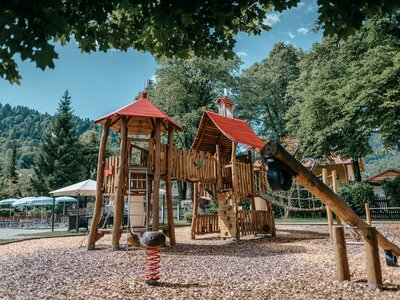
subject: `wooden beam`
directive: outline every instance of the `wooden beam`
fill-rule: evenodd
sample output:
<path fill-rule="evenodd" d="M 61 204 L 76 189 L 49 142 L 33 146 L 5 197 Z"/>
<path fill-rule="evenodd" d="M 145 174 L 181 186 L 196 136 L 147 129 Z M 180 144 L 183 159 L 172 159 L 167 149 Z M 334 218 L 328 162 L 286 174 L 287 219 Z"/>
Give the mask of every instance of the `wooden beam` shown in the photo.
<path fill-rule="evenodd" d="M 159 231 L 159 197 L 160 175 L 160 167 L 161 137 L 161 128 L 160 119 L 155 119 L 155 144 L 154 167 L 154 178 L 153 176 L 154 184 L 152 207 L 152 231 Z"/>
<path fill-rule="evenodd" d="M 255 197 L 254 177 L 254 173 L 252 157 L 252 152 L 250 149 L 248 152 L 248 162 L 250 165 L 250 180 L 251 194 L 251 198 L 252 210 L 256 210 L 255 205 L 255 200 L 254 195 Z"/>
<path fill-rule="evenodd" d="M 222 170 L 221 157 L 220 146 L 218 143 L 216 146 L 216 167 L 217 185 L 217 192 L 220 193 L 222 189 Z"/>
<path fill-rule="evenodd" d="M 234 203 L 235 203 L 234 207 L 236 226 L 236 239 L 240 239 L 239 221 L 238 214 L 238 179 L 236 167 L 236 143 L 232 141 L 231 161 L 232 169 L 231 167 L 232 177 L 232 195 L 234 198 Z"/>
<path fill-rule="evenodd" d="M 197 182 L 193 184 L 194 190 L 193 209 L 193 214 L 191 228 L 191 239 L 195 239 L 195 233 L 196 219 L 198 215 L 198 184 Z"/>
<path fill-rule="evenodd" d="M 126 119 L 123 115 L 121 118 L 121 131 L 120 138 L 121 136 L 120 151 L 120 169 L 118 175 L 118 183 L 115 202 L 114 213 L 113 231 L 112 238 L 112 250 L 114 251 L 119 250 L 119 243 L 121 235 L 120 228 L 122 224 L 123 214 L 123 192 L 125 184 L 125 180 L 126 176 L 125 171 L 125 166 L 127 159 L 126 155 L 127 137 L 127 126 Z"/>
<path fill-rule="evenodd" d="M 111 126 L 115 125 L 115 123 L 116 123 L 122 118 L 120 116 L 116 116 L 118 117 L 113 121 L 110 123 L 109 127 L 113 127 Z"/>
<path fill-rule="evenodd" d="M 371 213 L 370 208 L 368 203 L 365 203 L 366 218 L 366 222 L 367 224 L 372 225 L 371 218 Z"/>
<path fill-rule="evenodd" d="M 337 174 L 336 170 L 333 170 L 331 174 L 332 176 L 332 188 L 335 194 L 338 194 L 338 187 Z M 341 220 L 337 215 L 336 217 L 336 221 L 338 225 L 342 224 Z"/>
<path fill-rule="evenodd" d="M 326 210 L 328 221 L 328 228 L 329 234 L 332 240 L 332 231 L 333 221 L 333 217 L 331 209 L 327 206 L 326 205 Z M 326 168 L 323 168 L 322 171 L 322 180 L 324 184 L 328 185 L 328 173 Z"/>
<path fill-rule="evenodd" d="M 149 138 L 131 138 L 132 142 L 149 142 Z"/>
<path fill-rule="evenodd" d="M 312 193 L 326 205 L 330 207 L 333 212 L 344 222 L 357 226 L 360 231 L 363 232 L 365 227 L 369 227 L 350 207 L 350 206 L 337 195 L 327 186 L 323 183 L 314 175 L 310 172 L 277 143 L 269 142 L 265 145 L 263 155 L 266 157 L 274 157 L 283 163 L 295 172 L 295 180 L 301 185 Z M 386 250 L 389 250 L 398 256 L 400 256 L 400 248 L 396 245 L 380 234 L 378 232 L 377 237 L 379 246 Z"/>
<path fill-rule="evenodd" d="M 102 206 L 103 194 L 102 187 L 104 178 L 105 156 L 106 149 L 108 136 L 111 120 L 112 119 L 108 118 L 105 123 L 104 128 L 103 126 L 101 141 L 99 149 L 97 171 L 97 178 L 95 207 L 94 208 L 92 221 L 88 240 L 88 244 L 87 249 L 91 250 L 95 249 L 95 245 L 97 233 L 97 229 L 100 219 L 101 210 Z"/>
<path fill-rule="evenodd" d="M 173 125 L 169 123 L 168 133 L 168 137 L 167 160 L 167 167 L 166 190 L 166 196 L 167 216 L 169 232 L 170 245 L 172 246 L 176 244 L 175 236 L 174 223 L 173 213 L 172 200 L 172 179 L 173 165 L 172 167 L 173 154 L 174 132 Z"/>
<path fill-rule="evenodd" d="M 379 255 L 379 251 L 377 237 L 377 231 L 374 227 L 368 226 L 364 228 L 364 241 L 366 257 L 366 262 L 367 276 L 368 286 L 375 289 L 378 288 L 382 288 L 382 274 Z"/>
<path fill-rule="evenodd" d="M 340 282 L 347 280 L 350 280 L 350 274 L 348 260 L 346 243 L 344 235 L 344 230 L 343 226 L 332 226 L 333 238 L 333 242 L 335 255 L 336 267 L 336 272 L 337 280 Z"/>

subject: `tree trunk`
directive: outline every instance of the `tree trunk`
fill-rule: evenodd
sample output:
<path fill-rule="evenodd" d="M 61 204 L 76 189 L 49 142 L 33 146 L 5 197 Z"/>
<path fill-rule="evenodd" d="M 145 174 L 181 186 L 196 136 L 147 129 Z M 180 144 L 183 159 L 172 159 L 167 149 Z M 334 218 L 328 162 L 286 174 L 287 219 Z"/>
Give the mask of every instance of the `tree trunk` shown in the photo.
<path fill-rule="evenodd" d="M 186 200 L 187 192 L 187 182 L 183 181 L 177 181 L 178 187 L 179 196 L 180 200 Z"/>
<path fill-rule="evenodd" d="M 355 181 L 357 182 L 361 182 L 361 174 L 358 158 L 354 159 L 352 159 L 353 168 L 354 172 Z"/>

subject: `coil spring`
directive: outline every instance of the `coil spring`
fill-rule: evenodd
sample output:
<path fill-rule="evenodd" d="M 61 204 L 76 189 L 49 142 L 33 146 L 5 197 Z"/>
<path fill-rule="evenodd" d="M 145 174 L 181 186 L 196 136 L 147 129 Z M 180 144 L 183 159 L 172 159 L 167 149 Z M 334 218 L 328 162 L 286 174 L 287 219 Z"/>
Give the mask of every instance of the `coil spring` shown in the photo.
<path fill-rule="evenodd" d="M 160 248 L 148 248 L 146 249 L 145 270 L 145 280 L 147 284 L 156 284 L 156 282 L 160 277 L 159 272 L 160 274 Z"/>

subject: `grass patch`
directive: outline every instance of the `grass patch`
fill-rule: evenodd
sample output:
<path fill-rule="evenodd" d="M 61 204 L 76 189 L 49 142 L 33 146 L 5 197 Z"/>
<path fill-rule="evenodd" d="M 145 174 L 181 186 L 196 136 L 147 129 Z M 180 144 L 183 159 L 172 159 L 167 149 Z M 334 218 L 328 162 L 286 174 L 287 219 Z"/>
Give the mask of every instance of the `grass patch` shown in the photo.
<path fill-rule="evenodd" d="M 72 235 L 70 236 L 79 235 L 83 235 L 87 234 L 87 232 L 81 231 L 78 233 L 77 233 L 74 231 L 57 231 L 51 232 L 53 231 L 49 231 L 47 232 L 32 233 L 22 234 L 17 235 L 20 236 L 25 236 L 29 237 L 30 236 L 49 237 L 65 236 Z"/>
<path fill-rule="evenodd" d="M 275 221 L 277 224 L 282 223 L 328 223 L 327 218 L 276 218 Z"/>
<path fill-rule="evenodd" d="M 15 241 L 15 239 L 0 239 L 0 245 L 6 243 L 13 241 Z"/>

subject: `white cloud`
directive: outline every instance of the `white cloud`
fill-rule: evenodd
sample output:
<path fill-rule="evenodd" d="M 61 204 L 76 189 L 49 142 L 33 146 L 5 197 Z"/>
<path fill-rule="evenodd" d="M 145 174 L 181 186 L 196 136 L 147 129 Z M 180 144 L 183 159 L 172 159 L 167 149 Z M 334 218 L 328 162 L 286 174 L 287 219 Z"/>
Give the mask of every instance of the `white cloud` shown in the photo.
<path fill-rule="evenodd" d="M 313 4 L 309 4 L 305 9 L 307 13 L 308 12 L 316 11 L 318 10 L 318 6 Z"/>
<path fill-rule="evenodd" d="M 246 52 L 237 52 L 237 55 L 241 57 L 247 57 L 248 55 L 248 53 Z"/>
<path fill-rule="evenodd" d="M 265 19 L 264 20 L 264 24 L 271 26 L 275 24 L 280 22 L 280 14 L 276 12 L 271 12 L 267 14 Z"/>
<path fill-rule="evenodd" d="M 297 32 L 304 35 L 308 33 L 309 31 L 310 30 L 304 27 L 301 27 L 297 29 Z"/>
<path fill-rule="evenodd" d="M 301 8 L 305 6 L 307 4 L 304 2 L 300 2 L 297 4 L 297 8 Z"/>
<path fill-rule="evenodd" d="M 289 30 L 288 35 L 291 39 L 295 38 L 295 35 L 290 31 Z"/>

